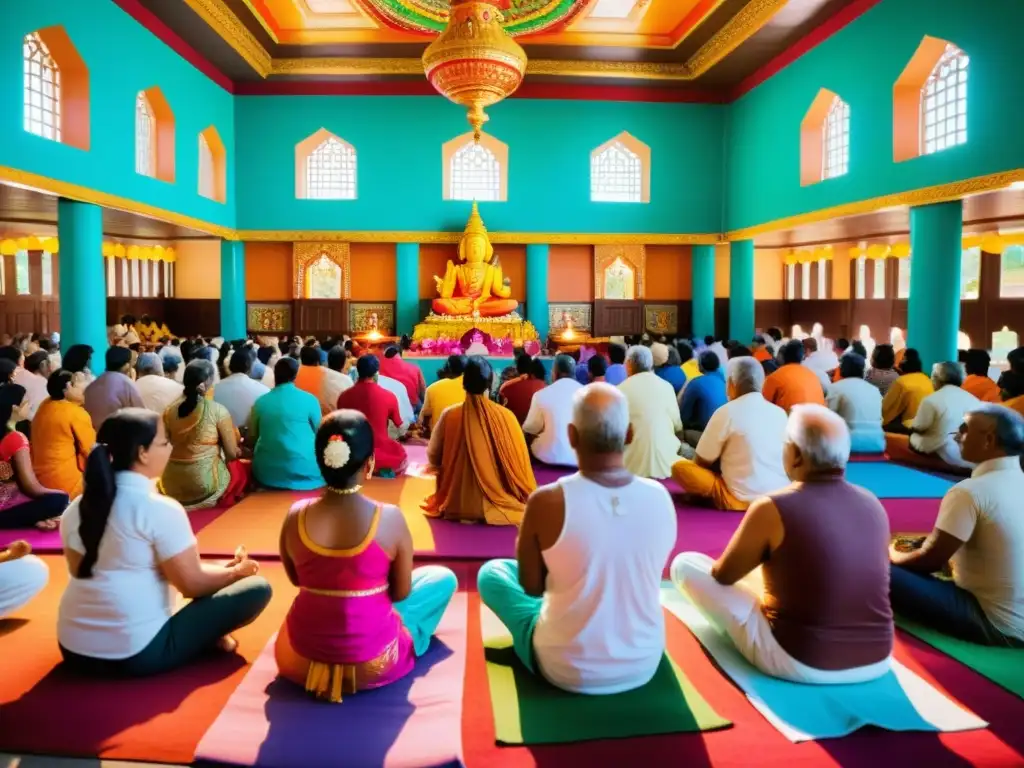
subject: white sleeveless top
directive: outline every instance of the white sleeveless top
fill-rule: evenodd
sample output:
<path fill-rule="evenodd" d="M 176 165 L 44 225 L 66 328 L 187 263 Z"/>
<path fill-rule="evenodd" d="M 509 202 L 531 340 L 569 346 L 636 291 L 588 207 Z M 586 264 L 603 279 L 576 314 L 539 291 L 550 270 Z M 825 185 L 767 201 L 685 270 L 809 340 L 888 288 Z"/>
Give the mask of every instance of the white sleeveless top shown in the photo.
<path fill-rule="evenodd" d="M 556 543 L 542 553 L 548 571 L 541 611 L 533 637 L 533 649 L 543 677 L 564 690 L 590 694 L 611 694 L 639 687 L 652 679 L 666 647 L 664 621 L 659 595 L 663 571 L 676 540 L 677 525 L 674 507 L 668 491 L 657 481 L 639 478 L 620 488 L 607 488 L 576 474 L 559 480 L 564 495 L 565 511 L 563 528 Z"/>

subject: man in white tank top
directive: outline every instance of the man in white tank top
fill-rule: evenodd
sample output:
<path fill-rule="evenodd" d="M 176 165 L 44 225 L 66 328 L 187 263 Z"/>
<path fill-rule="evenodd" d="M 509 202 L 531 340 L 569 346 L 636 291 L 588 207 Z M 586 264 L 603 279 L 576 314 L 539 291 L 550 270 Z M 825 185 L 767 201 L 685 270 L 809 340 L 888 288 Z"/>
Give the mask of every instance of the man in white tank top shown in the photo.
<path fill-rule="evenodd" d="M 623 452 L 632 435 L 627 399 L 615 387 L 597 382 L 577 391 L 568 438 L 579 459 L 579 472 L 536 490 L 529 498 L 517 544 L 517 560 L 494 560 L 482 565 L 477 579 L 481 599 L 511 631 L 515 652 L 526 667 L 562 689 L 583 694 L 610 694 L 638 688 L 652 679 L 665 651 L 665 627 L 659 596 L 662 574 L 676 539 L 677 521 L 670 495 L 660 483 L 634 476 L 624 467 Z"/>

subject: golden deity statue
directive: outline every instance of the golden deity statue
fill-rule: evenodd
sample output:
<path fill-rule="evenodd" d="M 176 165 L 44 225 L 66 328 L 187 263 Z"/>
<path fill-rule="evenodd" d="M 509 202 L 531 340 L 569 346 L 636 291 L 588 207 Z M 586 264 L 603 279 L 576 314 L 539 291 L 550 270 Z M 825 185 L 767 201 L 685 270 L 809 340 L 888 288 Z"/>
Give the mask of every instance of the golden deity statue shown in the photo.
<path fill-rule="evenodd" d="M 440 315 L 459 316 L 500 317 L 515 311 L 519 303 L 511 297 L 510 279 L 503 277 L 498 257 L 493 257 L 494 252 L 485 227 L 474 201 L 470 216 L 459 244 L 459 259 L 464 263 L 457 265 L 448 260 L 444 278 L 434 275 L 439 297 L 432 302 L 433 312 Z"/>

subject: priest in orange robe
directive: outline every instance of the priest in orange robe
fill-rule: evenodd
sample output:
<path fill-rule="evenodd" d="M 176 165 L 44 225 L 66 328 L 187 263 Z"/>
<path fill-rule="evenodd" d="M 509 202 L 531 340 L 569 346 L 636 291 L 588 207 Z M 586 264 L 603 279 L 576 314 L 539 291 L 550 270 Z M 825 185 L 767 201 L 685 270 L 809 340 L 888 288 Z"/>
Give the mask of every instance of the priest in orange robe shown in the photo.
<path fill-rule="evenodd" d="M 437 472 L 436 492 L 426 499 L 423 508 L 428 516 L 470 522 L 484 522 L 491 525 L 517 525 L 521 523 L 528 497 L 537 488 L 524 435 L 513 413 L 489 399 L 493 375 L 490 365 L 482 356 L 471 356 L 467 362 L 463 376 L 463 385 L 466 392 L 465 402 L 451 406 L 442 413 L 432 433 L 427 452 L 428 462 Z"/>

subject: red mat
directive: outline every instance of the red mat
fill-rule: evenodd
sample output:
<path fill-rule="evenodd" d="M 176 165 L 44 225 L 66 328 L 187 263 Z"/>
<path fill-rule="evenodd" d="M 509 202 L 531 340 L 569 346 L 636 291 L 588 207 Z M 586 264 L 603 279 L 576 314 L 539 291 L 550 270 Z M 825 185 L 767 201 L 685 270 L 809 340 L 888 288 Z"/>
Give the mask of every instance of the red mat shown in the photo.
<path fill-rule="evenodd" d="M 280 626 L 297 590 L 289 583 L 280 564 L 264 564 L 262 571 L 274 587 L 273 601 L 255 623 L 236 632 L 240 647 L 237 655 L 214 654 L 180 670 L 144 680 L 97 680 L 71 675 L 59 667 L 60 654 L 56 638 L 57 612 L 61 595 L 69 577 L 62 558 L 46 557 L 51 580 L 44 592 L 13 617 L 0 622 L 0 751 L 186 764 L 192 761 L 197 744 L 240 682 L 247 669 Z"/>

